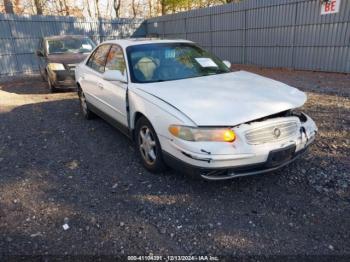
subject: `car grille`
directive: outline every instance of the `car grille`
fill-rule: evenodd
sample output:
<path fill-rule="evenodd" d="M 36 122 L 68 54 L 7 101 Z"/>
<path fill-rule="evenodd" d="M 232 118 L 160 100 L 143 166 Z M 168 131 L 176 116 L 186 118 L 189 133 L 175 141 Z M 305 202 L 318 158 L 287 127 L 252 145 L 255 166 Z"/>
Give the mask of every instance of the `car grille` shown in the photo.
<path fill-rule="evenodd" d="M 296 135 L 298 128 L 298 126 L 297 121 L 291 120 L 292 121 L 287 121 L 276 123 L 272 123 L 266 126 L 253 129 L 246 132 L 245 135 L 248 144 L 256 145 L 283 140 Z"/>

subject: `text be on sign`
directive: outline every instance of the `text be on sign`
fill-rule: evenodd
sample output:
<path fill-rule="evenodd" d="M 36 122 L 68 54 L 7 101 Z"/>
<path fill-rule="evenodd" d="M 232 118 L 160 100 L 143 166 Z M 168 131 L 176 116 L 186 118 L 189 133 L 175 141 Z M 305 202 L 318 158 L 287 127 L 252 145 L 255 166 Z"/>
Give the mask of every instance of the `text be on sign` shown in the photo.
<path fill-rule="evenodd" d="M 338 13 L 340 8 L 340 4 L 341 0 L 331 0 L 329 1 L 323 1 L 321 8 L 321 15 L 331 14 Z"/>

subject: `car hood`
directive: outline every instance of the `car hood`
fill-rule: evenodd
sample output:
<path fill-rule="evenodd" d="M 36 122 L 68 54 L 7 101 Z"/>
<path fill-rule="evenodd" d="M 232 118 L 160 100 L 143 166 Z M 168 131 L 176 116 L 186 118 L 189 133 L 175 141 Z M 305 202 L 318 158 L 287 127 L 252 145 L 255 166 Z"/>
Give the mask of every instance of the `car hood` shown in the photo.
<path fill-rule="evenodd" d="M 50 63 L 54 63 L 71 64 L 76 64 L 82 62 L 88 55 L 89 54 L 79 53 L 70 53 L 66 54 L 54 54 L 48 55 L 48 62 Z"/>
<path fill-rule="evenodd" d="M 166 102 L 179 110 L 194 122 L 197 126 L 233 126 L 258 119 L 264 117 L 284 111 L 302 106 L 306 100 L 306 95 L 297 89 L 277 81 L 255 74 L 244 71 L 240 71 L 230 73 L 179 80 L 144 84 L 138 84 L 137 88 Z"/>

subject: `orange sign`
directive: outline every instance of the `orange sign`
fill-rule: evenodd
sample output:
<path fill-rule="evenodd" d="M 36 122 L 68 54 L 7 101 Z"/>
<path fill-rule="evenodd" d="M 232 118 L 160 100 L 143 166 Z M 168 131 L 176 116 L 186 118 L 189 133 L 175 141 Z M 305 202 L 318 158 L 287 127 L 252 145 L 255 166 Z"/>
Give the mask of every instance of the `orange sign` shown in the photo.
<path fill-rule="evenodd" d="M 321 10 L 321 15 L 331 14 L 338 13 L 340 8 L 340 4 L 341 0 L 330 0 L 330 1 L 322 3 Z"/>

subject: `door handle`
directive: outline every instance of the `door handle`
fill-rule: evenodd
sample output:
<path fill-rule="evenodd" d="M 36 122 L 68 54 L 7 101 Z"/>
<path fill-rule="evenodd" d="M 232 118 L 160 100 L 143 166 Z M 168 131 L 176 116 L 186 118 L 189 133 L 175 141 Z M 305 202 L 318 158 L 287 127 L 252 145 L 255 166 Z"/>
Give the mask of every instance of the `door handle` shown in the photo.
<path fill-rule="evenodd" d="M 98 83 L 98 87 L 101 89 L 104 89 L 104 87 L 102 83 Z"/>

